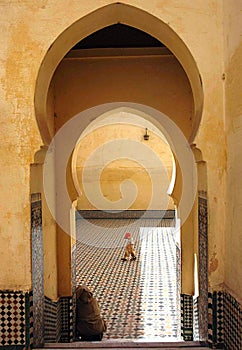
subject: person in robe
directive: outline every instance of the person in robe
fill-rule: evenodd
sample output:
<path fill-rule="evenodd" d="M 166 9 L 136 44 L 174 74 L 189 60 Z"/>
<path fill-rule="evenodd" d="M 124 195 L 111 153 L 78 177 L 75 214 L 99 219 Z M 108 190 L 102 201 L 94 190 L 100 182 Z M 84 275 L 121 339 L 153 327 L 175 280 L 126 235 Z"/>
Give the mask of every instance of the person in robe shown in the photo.
<path fill-rule="evenodd" d="M 90 289 L 86 285 L 82 285 L 77 287 L 76 292 L 76 329 L 77 337 L 84 341 L 101 341 L 103 337 L 103 333 L 106 331 L 107 327 L 105 320 L 101 316 L 100 308 L 98 303 L 96 299 Z"/>

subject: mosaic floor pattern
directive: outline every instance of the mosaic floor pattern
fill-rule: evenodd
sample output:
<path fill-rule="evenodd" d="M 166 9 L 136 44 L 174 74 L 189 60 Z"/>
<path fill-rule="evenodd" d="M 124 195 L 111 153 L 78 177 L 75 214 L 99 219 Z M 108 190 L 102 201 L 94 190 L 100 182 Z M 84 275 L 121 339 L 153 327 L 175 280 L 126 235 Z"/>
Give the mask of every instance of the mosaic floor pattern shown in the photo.
<path fill-rule="evenodd" d="M 91 219 L 93 220 L 77 220 L 77 253 L 76 260 L 77 272 L 76 276 L 77 284 L 86 284 L 91 288 L 99 303 L 103 317 L 107 320 L 108 328 L 103 339 L 132 339 L 162 341 L 180 341 L 179 311 L 178 306 L 176 283 L 176 265 L 175 232 L 174 227 L 169 227 L 171 221 L 167 220 L 148 219 L 138 220 L 123 219 L 117 220 Z M 124 236 L 126 232 L 131 232 L 135 245 L 137 257 L 136 261 L 121 261 L 126 243 Z"/>

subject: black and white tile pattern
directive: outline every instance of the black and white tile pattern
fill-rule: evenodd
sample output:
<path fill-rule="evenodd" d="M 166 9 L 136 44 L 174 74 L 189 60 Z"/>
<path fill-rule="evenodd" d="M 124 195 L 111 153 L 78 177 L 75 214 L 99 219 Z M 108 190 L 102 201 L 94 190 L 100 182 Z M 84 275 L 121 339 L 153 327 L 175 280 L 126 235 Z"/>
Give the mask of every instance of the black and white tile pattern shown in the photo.
<path fill-rule="evenodd" d="M 194 341 L 198 341 L 200 340 L 199 331 L 199 327 L 198 310 L 198 297 L 195 297 L 194 295 L 193 300 L 193 339 Z"/>
<path fill-rule="evenodd" d="M 237 302 L 235 298 L 225 291 L 216 291 L 208 293 L 208 301 L 209 299 L 208 307 L 208 339 L 210 344 L 215 348 L 223 348 L 227 350 L 235 350 L 242 349 L 242 310 L 241 305 Z"/>
<path fill-rule="evenodd" d="M 72 298 L 70 297 L 63 297 L 59 299 L 61 313 L 60 314 L 60 342 L 69 342 L 73 340 L 73 331 L 72 322 L 73 318 L 72 309 Z"/>
<path fill-rule="evenodd" d="M 41 193 L 32 193 L 31 196 L 31 231 L 32 253 L 32 274 L 33 296 L 33 340 L 35 346 L 41 346 L 44 342 L 44 287 L 43 264 L 43 248 L 42 225 L 42 212 Z"/>
<path fill-rule="evenodd" d="M 224 318 L 223 323 L 223 327 L 219 326 L 219 334 L 221 331 L 221 335 L 224 339 L 225 350 L 233 350 L 242 349 L 242 305 L 238 303 L 236 299 L 228 293 L 226 291 L 223 296 L 223 314 Z M 220 321 L 220 313 L 218 317 Z"/>
<path fill-rule="evenodd" d="M 207 193 L 200 190 L 198 200 L 198 221 L 199 253 L 198 259 L 199 261 L 199 287 L 198 310 L 199 334 L 199 340 L 207 341 L 208 335 L 208 273 L 208 213 Z"/>
<path fill-rule="evenodd" d="M 44 319 L 44 342 L 50 343 L 51 342 L 58 342 L 60 339 L 61 333 L 60 335 L 61 330 L 60 321 L 60 310 L 59 301 L 56 302 L 46 297 L 45 298 Z"/>
<path fill-rule="evenodd" d="M 0 317 L 1 315 L 0 324 L 0 346 L 17 345 L 25 345 L 25 334 L 26 330 L 25 317 L 25 293 L 21 292 L 5 291 L 0 291 Z"/>
<path fill-rule="evenodd" d="M 182 294 L 181 297 L 181 326 L 182 338 L 186 341 L 192 341 L 193 339 L 193 297 L 190 295 Z"/>
<path fill-rule="evenodd" d="M 147 219 L 139 220 L 138 226 L 133 219 L 110 220 L 100 219 L 91 219 L 92 227 L 84 220 L 77 220 L 77 249 L 76 256 L 77 284 L 85 283 L 92 289 L 99 302 L 104 317 L 108 323 L 108 329 L 104 339 L 114 338 L 134 339 L 175 340 L 180 339 L 180 327 L 178 323 L 178 313 L 176 282 L 176 249 L 174 233 L 174 227 L 160 227 L 161 221 L 156 219 Z M 125 241 L 124 236 L 127 231 L 132 233 L 137 253 L 137 260 L 124 262 L 120 261 L 124 251 Z M 171 221 L 165 219 L 162 225 L 169 225 Z M 106 230 L 107 227 L 112 229 L 112 235 Z M 129 228 L 132 223 L 132 229 Z"/>

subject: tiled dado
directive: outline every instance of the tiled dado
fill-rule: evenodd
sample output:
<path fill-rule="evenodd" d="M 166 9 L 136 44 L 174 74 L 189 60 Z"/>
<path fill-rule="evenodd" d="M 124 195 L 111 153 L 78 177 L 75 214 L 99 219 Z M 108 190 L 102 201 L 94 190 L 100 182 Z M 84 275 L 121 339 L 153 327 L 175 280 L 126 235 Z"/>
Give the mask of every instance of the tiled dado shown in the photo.
<path fill-rule="evenodd" d="M 59 301 L 61 306 L 61 336 L 60 341 L 63 342 L 69 342 L 73 340 L 73 299 L 70 297 L 61 297 Z"/>
<path fill-rule="evenodd" d="M 185 342 L 186 341 L 192 341 L 193 339 L 193 298 L 191 295 L 181 294 L 181 335 Z"/>
<path fill-rule="evenodd" d="M 229 350 L 233 350 L 242 349 L 242 305 L 237 302 L 235 298 L 232 297 L 229 293 L 225 292 L 223 296 L 223 313 L 224 321 L 223 319 L 224 331 L 224 341 L 225 349 Z"/>
<path fill-rule="evenodd" d="M 200 340 L 199 327 L 199 311 L 198 306 L 199 308 L 199 302 L 198 297 L 195 297 L 194 295 L 193 300 L 193 339 L 194 341 L 198 341 Z"/>
<path fill-rule="evenodd" d="M 7 348 L 18 349 L 29 348 L 33 346 L 33 297 L 32 292 L 12 291 L 0 291 L 0 348 L 9 349 Z M 43 342 L 71 342 L 73 337 L 72 316 L 72 297 L 62 297 L 56 302 L 51 301 L 48 297 L 44 297 L 44 322 L 41 326 L 44 330 L 44 338 Z"/>
<path fill-rule="evenodd" d="M 0 348 L 9 349 L 19 349 L 28 348 L 33 345 L 33 316 L 32 312 L 33 308 L 32 296 L 32 292 L 12 291 L 0 291 L 0 312 L 1 316 L 0 327 Z M 215 348 L 223 348 L 227 350 L 235 350 L 242 349 L 242 309 L 240 304 L 229 293 L 221 291 L 215 292 L 208 294 L 208 338 L 209 344 Z M 73 332 L 72 319 L 72 297 L 61 297 L 58 302 L 54 302 L 45 297 L 44 321 L 44 340 L 50 342 L 68 342 L 72 341 Z M 196 312 L 194 308 L 194 302 L 192 296 L 181 294 L 181 320 L 182 334 L 184 341 L 191 341 L 195 335 L 193 328 L 194 317 Z"/>
<path fill-rule="evenodd" d="M 211 345 L 215 348 L 222 348 L 228 350 L 235 350 L 242 349 L 242 310 L 241 305 L 237 302 L 235 298 L 228 293 L 224 291 L 216 291 L 208 294 L 208 340 Z"/>
<path fill-rule="evenodd" d="M 27 292 L 27 293 L 20 291 L 0 291 L 0 313 L 1 317 L 0 326 L 0 347 L 7 348 L 11 346 L 17 348 L 29 347 L 32 343 L 33 329 L 32 317 L 31 313 L 32 305 L 32 294 Z"/>
<path fill-rule="evenodd" d="M 44 342 L 59 342 L 61 335 L 61 314 L 60 305 L 59 301 L 55 302 L 50 299 L 46 297 L 44 299 Z"/>
<path fill-rule="evenodd" d="M 46 297 L 45 296 L 44 319 L 44 342 L 52 343 L 59 342 L 69 342 L 73 339 L 72 320 L 72 297 L 62 297 L 56 302 Z"/>

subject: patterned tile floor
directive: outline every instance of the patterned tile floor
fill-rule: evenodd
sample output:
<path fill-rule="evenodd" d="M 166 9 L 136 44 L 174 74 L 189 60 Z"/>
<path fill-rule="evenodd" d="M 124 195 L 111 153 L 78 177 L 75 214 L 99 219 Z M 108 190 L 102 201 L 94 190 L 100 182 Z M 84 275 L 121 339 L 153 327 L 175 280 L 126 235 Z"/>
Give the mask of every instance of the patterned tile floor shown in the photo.
<path fill-rule="evenodd" d="M 162 341 L 180 341 L 179 306 L 177 298 L 175 228 L 169 226 L 171 221 L 167 220 L 160 221 L 156 219 L 131 220 L 127 219 L 117 220 L 91 219 L 91 220 L 77 220 L 77 252 L 76 263 L 77 269 L 76 276 L 77 284 L 85 283 L 91 288 L 99 302 L 102 314 L 108 323 L 108 329 L 103 339 L 130 339 Z M 122 262 L 126 241 L 124 237 L 126 232 L 131 232 L 134 241 L 138 260 Z"/>

